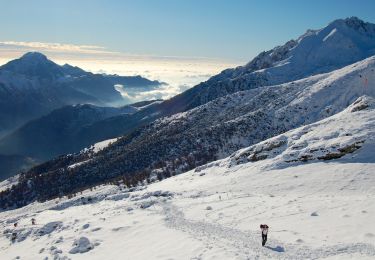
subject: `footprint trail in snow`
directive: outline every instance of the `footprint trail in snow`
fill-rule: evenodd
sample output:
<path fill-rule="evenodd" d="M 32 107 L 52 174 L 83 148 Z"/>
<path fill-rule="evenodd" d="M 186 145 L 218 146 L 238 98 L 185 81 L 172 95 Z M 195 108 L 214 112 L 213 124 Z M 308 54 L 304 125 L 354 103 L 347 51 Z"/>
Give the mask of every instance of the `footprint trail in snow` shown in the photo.
<path fill-rule="evenodd" d="M 261 241 L 259 232 L 255 232 L 249 231 L 245 232 L 218 224 L 201 221 L 190 220 L 186 218 L 181 210 L 170 202 L 166 202 L 162 204 L 163 212 L 165 216 L 165 220 L 167 227 L 189 233 L 204 243 L 210 249 L 212 245 L 224 248 L 239 259 L 257 259 L 261 258 L 274 259 L 318 259 L 345 254 L 359 254 L 365 256 L 375 256 L 375 247 L 369 244 L 364 243 L 346 244 L 339 244 L 339 245 L 314 248 L 292 244 L 284 243 L 274 239 L 270 239 L 264 248 L 260 245 Z"/>

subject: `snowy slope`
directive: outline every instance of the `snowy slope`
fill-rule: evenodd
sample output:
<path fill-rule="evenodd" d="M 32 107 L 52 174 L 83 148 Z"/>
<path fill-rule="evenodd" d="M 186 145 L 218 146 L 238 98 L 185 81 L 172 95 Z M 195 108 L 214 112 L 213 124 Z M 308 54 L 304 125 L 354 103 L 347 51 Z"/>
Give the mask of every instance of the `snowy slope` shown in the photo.
<path fill-rule="evenodd" d="M 102 186 L 69 199 L 63 198 L 43 203 L 34 203 L 23 208 L 0 213 L 3 234 L 0 238 L 0 258 L 5 259 L 46 259 L 135 259 L 373 259 L 375 255 L 375 228 L 373 221 L 375 214 L 375 174 L 375 103 L 373 98 L 364 95 L 343 111 L 319 122 L 301 127 L 237 152 L 229 157 L 183 174 L 130 191 L 116 186 Z M 270 227 L 269 240 L 265 249 L 260 246 L 259 223 L 267 223 Z M 289 161 L 291 151 L 300 155 L 310 151 L 314 156 L 307 160 Z M 337 152 L 341 149 L 348 151 L 342 157 L 329 160 L 318 157 Z M 251 151 L 267 154 L 262 160 L 251 160 Z M 18 233 L 15 243 L 10 241 L 12 231 Z M 30 218 L 36 218 L 37 226 L 30 225 Z M 359 147 L 353 150 L 346 150 L 352 143 Z M 13 228 L 14 221 L 19 223 L 18 228 Z"/>
<path fill-rule="evenodd" d="M 325 27 L 318 30 L 309 30 L 304 34 L 295 40 L 291 40 L 283 45 L 261 53 L 253 59 L 246 65 L 224 70 L 219 74 L 187 91 L 184 95 L 178 96 L 173 101 L 177 102 L 186 106 L 190 109 L 206 103 L 216 98 L 240 91 L 252 89 L 259 87 L 280 84 L 303 78 L 321 73 L 326 73 L 364 59 L 375 54 L 375 24 L 367 23 L 355 17 L 335 20 Z"/>
<path fill-rule="evenodd" d="M 92 185 L 100 184 L 123 176 L 131 178 L 141 176 L 145 179 L 142 171 L 159 170 L 165 176 L 181 173 L 208 162 L 223 158 L 240 149 L 252 145 L 300 126 L 313 123 L 342 111 L 362 95 L 375 96 L 375 56 L 329 73 L 309 77 L 305 79 L 279 85 L 254 89 L 240 92 L 220 98 L 191 110 L 161 119 L 119 139 L 101 151 L 93 155 L 80 153 L 61 157 L 34 168 L 24 175 L 16 189 L 7 195 L 2 196 L 5 200 L 0 201 L 0 205 L 4 205 L 4 201 L 10 205 L 26 204 L 36 199 L 47 199 Z M 44 189 L 44 183 L 61 183 L 65 185 L 53 185 L 48 189 Z M 14 201 L 15 195 L 22 191 L 21 201 Z M 290 160 L 300 160 L 292 155 Z M 29 179 L 33 185 L 28 185 Z M 74 163 L 74 168 L 70 167 Z"/>
<path fill-rule="evenodd" d="M 357 99 L 353 104 L 343 111 L 322 121 L 305 126 L 296 129 L 259 143 L 248 148 L 243 149 L 231 156 L 231 165 L 235 165 L 243 163 L 263 160 L 272 158 L 272 168 L 288 167 L 290 163 L 323 160 L 330 160 L 340 158 L 361 148 L 370 135 L 370 140 L 375 134 L 375 130 L 371 128 L 374 122 L 367 114 L 356 113 L 356 112 L 373 107 L 374 103 L 373 98 L 364 96 Z M 355 117 L 350 113 L 355 113 Z"/>

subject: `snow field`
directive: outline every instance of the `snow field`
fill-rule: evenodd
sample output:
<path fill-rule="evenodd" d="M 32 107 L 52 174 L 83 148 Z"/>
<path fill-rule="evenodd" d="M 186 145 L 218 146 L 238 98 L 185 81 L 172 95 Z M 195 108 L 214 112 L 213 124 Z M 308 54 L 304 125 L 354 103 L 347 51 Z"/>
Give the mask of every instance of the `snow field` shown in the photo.
<path fill-rule="evenodd" d="M 352 107 L 336 115 L 308 126 L 313 129 L 304 139 L 305 126 L 282 134 L 286 137 L 300 136 L 306 145 L 301 149 L 312 147 L 320 140 L 330 143 L 345 141 L 349 136 L 334 134 L 343 129 L 352 133 L 351 138 L 365 137 L 365 141 L 360 148 L 338 159 L 299 161 L 285 163 L 283 155 L 295 144 L 288 142 L 275 156 L 256 161 L 244 161 L 233 163 L 234 156 L 243 153 L 245 148 L 232 156 L 197 169 L 130 192 L 115 186 L 102 186 L 71 199 L 64 199 L 32 204 L 20 209 L 0 213 L 2 230 L 9 230 L 24 234 L 23 240 L 12 243 L 5 233 L 0 237 L 1 259 L 13 259 L 18 256 L 22 259 L 90 259 L 372 259 L 375 255 L 375 228 L 373 221 L 375 216 L 374 133 L 375 115 L 371 99 L 365 99 L 369 107 L 354 113 Z M 266 247 L 261 247 L 259 226 L 262 222 L 268 224 L 270 229 Z M 32 217 L 37 219 L 36 227 L 29 224 Z M 15 220 L 19 223 L 16 229 L 11 228 Z M 277 137 L 264 141 L 270 144 Z M 356 107 L 362 107 L 363 103 L 358 102 Z"/>

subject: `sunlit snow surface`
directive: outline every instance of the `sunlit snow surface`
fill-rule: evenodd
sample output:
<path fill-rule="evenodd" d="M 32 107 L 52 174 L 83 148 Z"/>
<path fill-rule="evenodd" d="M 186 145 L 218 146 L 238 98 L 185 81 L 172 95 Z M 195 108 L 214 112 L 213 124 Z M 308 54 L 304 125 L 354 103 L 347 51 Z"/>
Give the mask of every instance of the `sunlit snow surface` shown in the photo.
<path fill-rule="evenodd" d="M 253 148 L 244 149 L 227 158 L 131 192 L 115 186 L 101 186 L 92 191 L 86 191 L 71 199 L 64 198 L 42 203 L 35 203 L 20 209 L 0 213 L 2 234 L 0 238 L 0 259 L 14 259 L 18 256 L 22 259 L 68 259 L 373 259 L 375 255 L 375 148 L 375 120 L 374 99 L 364 96 L 342 112 L 319 122 L 299 128 L 255 145 L 255 151 L 267 152 L 270 157 L 255 162 L 241 158 Z M 344 155 L 340 159 L 320 160 L 316 158 L 357 141 L 361 141 L 357 149 Z M 297 153 L 310 152 L 315 156 L 306 161 L 289 161 L 288 155 L 292 150 Z M 262 247 L 259 229 L 261 222 L 270 225 L 269 238 L 266 247 Z M 17 241 L 11 242 L 11 232 L 17 232 Z M 31 218 L 36 218 L 37 225 L 31 225 Z M 315 148 L 325 148 L 318 153 L 314 154 Z M 279 140 L 284 140 L 283 145 L 275 145 Z M 18 228 L 13 228 L 13 222 L 18 222 Z"/>

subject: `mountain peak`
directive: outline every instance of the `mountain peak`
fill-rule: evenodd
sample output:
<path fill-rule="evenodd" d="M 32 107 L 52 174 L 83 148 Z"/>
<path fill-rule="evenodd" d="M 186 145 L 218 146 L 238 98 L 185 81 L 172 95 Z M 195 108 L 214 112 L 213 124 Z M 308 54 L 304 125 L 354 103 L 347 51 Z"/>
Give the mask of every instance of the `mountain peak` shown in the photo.
<path fill-rule="evenodd" d="M 43 54 L 39 52 L 28 52 L 24 54 L 20 59 L 37 60 L 41 61 L 45 61 L 49 59 Z"/>
<path fill-rule="evenodd" d="M 327 27 L 331 26 L 341 28 L 349 28 L 355 31 L 362 33 L 375 34 L 375 25 L 371 23 L 367 22 L 365 22 L 357 17 L 354 16 L 343 19 L 338 19 L 334 21 L 328 26 Z"/>
<path fill-rule="evenodd" d="M 214 82 L 230 80 L 246 81 L 248 85 L 257 87 L 265 84 L 267 85 L 278 84 L 316 74 L 328 72 L 358 61 L 373 55 L 375 55 L 375 24 L 369 22 L 365 22 L 356 17 L 349 17 L 347 18 L 334 20 L 324 28 L 313 30 L 308 30 L 302 35 L 295 40 L 291 40 L 282 45 L 261 53 L 244 66 L 226 70 L 208 80 Z"/>
<path fill-rule="evenodd" d="M 359 26 L 363 26 L 367 24 L 369 24 L 365 22 L 357 17 L 353 16 L 351 17 L 347 17 L 349 18 L 344 19 L 344 21 L 347 25 L 352 27 L 355 26 L 353 27 Z"/>
<path fill-rule="evenodd" d="M 27 77 L 37 77 L 41 79 L 55 79 L 64 75 L 63 69 L 57 64 L 47 58 L 44 54 L 37 52 L 28 52 L 21 57 L 17 59 L 13 60 L 2 66 L 0 68 L 2 70 L 13 73 L 26 76 Z"/>

